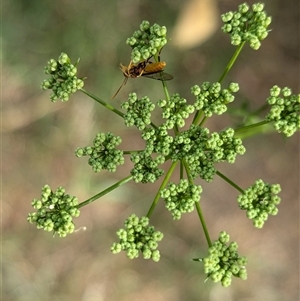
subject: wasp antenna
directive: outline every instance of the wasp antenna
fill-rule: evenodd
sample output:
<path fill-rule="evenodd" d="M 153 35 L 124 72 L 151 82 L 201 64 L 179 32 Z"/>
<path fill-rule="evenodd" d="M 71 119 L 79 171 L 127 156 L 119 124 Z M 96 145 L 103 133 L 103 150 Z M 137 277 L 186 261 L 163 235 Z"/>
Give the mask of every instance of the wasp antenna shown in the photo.
<path fill-rule="evenodd" d="M 111 98 L 112 99 L 114 99 L 124 85 L 127 83 L 128 77 L 125 77 L 122 83 L 116 92 Z"/>

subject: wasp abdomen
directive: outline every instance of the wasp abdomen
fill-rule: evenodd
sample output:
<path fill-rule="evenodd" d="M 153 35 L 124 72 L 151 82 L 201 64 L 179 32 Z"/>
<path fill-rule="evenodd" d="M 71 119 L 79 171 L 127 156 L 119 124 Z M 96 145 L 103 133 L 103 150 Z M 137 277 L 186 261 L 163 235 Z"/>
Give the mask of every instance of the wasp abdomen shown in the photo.
<path fill-rule="evenodd" d="M 155 63 L 149 62 L 146 66 L 144 70 L 144 73 L 154 73 L 158 72 L 163 71 L 164 67 L 165 69 L 166 63 L 164 62 L 153 62 Z"/>

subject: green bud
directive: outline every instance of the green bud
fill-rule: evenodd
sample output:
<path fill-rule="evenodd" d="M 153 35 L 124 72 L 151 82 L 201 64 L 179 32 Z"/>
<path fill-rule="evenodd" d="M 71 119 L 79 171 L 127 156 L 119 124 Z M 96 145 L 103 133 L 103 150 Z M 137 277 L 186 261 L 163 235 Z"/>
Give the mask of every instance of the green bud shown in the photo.
<path fill-rule="evenodd" d="M 153 261 L 156 262 L 158 262 L 160 259 L 160 254 L 158 250 L 154 250 L 152 253 L 152 257 L 151 255 Z"/>
<path fill-rule="evenodd" d="M 144 20 L 144 22 L 143 20 L 140 26 L 141 31 L 145 31 L 149 30 L 150 26 L 150 25 L 149 21 Z"/>
<path fill-rule="evenodd" d="M 229 88 L 230 91 L 235 93 L 235 92 L 239 91 L 239 87 L 238 83 L 230 83 Z"/>
<path fill-rule="evenodd" d="M 264 3 L 256 3 L 252 5 L 252 8 L 254 12 L 262 12 L 264 8 Z"/>
<path fill-rule="evenodd" d="M 65 53 L 61 53 L 61 54 L 58 59 L 58 62 L 62 65 L 66 64 L 70 62 L 70 60 L 67 54 Z"/>
<path fill-rule="evenodd" d="M 227 22 L 229 22 L 233 17 L 233 12 L 229 11 L 231 12 L 228 12 L 224 14 L 221 15 L 221 18 L 224 23 Z"/>
<path fill-rule="evenodd" d="M 238 6 L 238 11 L 243 14 L 244 14 L 249 11 L 249 7 L 250 8 L 248 4 L 246 3 L 244 3 Z"/>

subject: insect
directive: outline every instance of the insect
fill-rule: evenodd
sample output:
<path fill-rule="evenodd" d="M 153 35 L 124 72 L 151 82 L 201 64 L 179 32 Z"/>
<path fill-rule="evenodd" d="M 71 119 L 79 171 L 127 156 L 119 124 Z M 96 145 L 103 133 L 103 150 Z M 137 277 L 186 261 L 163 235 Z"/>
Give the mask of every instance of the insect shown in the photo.
<path fill-rule="evenodd" d="M 154 79 L 161 80 L 169 80 L 173 79 L 173 76 L 167 73 L 163 72 L 164 67 L 166 66 L 166 62 L 152 62 L 148 59 L 143 61 L 136 64 L 132 63 L 132 60 L 129 64 L 128 67 L 122 64 L 120 64 L 120 68 L 125 78 L 124 79 L 121 85 L 114 95 L 113 95 L 111 99 L 115 98 L 115 97 L 121 89 L 127 82 L 129 77 L 130 78 L 135 78 L 143 76 Z"/>

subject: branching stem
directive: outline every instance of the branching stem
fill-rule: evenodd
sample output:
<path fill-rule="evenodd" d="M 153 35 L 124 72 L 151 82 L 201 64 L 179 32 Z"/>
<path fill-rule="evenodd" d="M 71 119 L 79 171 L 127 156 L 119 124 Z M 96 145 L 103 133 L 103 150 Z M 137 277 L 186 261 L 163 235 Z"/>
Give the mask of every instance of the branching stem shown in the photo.
<path fill-rule="evenodd" d="M 115 189 L 126 183 L 132 179 L 134 177 L 130 175 L 114 184 L 101 192 L 97 194 L 85 201 L 79 204 L 77 207 L 80 208 L 95 201 L 96 200 L 101 197 Z"/>
<path fill-rule="evenodd" d="M 242 49 L 245 44 L 245 41 L 243 41 L 237 48 L 230 60 L 225 69 L 223 74 L 222 75 L 219 80 L 219 83 L 221 83 L 225 77 L 232 67 L 240 53 Z"/>
<path fill-rule="evenodd" d="M 205 235 L 207 242 L 209 247 L 213 246 L 212 245 L 210 237 L 206 224 L 202 211 L 201 207 L 199 202 L 195 202 L 197 203 L 195 204 L 198 215 L 199 218 Z M 188 165 L 184 159 L 183 162 L 190 184 L 194 185 L 193 180 L 190 174 L 190 171 Z"/>
<path fill-rule="evenodd" d="M 179 161 L 174 161 L 176 162 L 173 162 L 166 175 L 162 183 L 161 184 L 150 208 L 147 214 L 147 217 L 150 218 L 155 208 L 160 197 L 160 193 L 162 189 L 164 189 L 168 182 L 178 162 Z"/>
<path fill-rule="evenodd" d="M 211 248 L 212 244 L 208 230 L 204 218 L 201 207 L 199 202 L 195 202 L 197 203 L 195 204 L 198 215 L 204 232 L 209 248 L 210 246 Z"/>
<path fill-rule="evenodd" d="M 253 124 L 246 126 L 241 127 L 235 130 L 235 134 L 246 131 L 250 129 L 251 129 L 262 126 L 263 125 L 270 123 L 270 121 L 264 120 L 263 121 Z"/>
<path fill-rule="evenodd" d="M 223 174 L 219 171 L 217 171 L 216 174 L 232 186 L 240 192 L 240 193 L 244 193 L 244 190 L 236 184 Z"/>
<path fill-rule="evenodd" d="M 124 118 L 124 114 L 112 106 L 107 103 L 96 96 L 90 93 L 83 89 L 80 89 L 80 91 L 87 95 L 102 105 L 106 108 L 115 113 L 123 118 Z"/>

